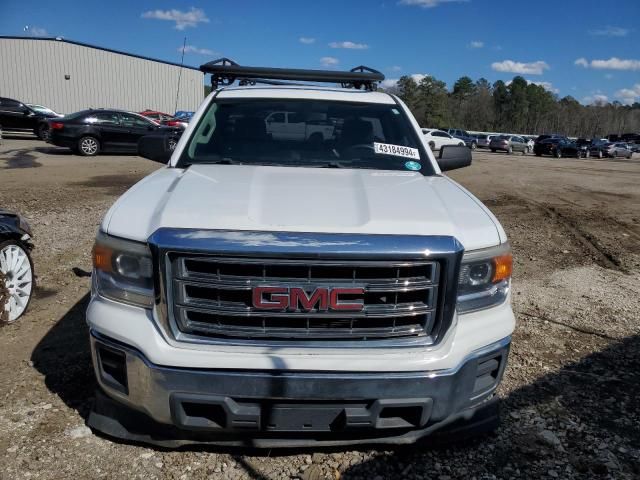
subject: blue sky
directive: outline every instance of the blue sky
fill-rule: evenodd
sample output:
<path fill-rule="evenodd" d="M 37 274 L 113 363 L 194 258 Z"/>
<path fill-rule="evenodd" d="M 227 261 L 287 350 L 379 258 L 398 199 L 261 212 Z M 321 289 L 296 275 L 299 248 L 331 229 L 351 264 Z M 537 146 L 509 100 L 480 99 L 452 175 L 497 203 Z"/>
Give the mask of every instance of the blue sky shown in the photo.
<path fill-rule="evenodd" d="M 185 1 L 147 0 L 71 1 L 0 0 L 0 35 L 57 36 L 166 60 L 179 62 L 183 38 L 187 36 L 186 64 L 197 66 L 211 59 L 225 55 L 245 65 L 346 68 L 365 64 L 381 70 L 390 80 L 405 74 L 429 74 L 447 82 L 449 87 L 461 75 L 506 81 L 520 73 L 529 81 L 540 82 L 560 96 L 571 95 L 585 103 L 600 99 L 617 100 L 627 103 L 640 100 L 640 0 L 554 0 L 523 1 L 481 0 L 287 0 Z"/>

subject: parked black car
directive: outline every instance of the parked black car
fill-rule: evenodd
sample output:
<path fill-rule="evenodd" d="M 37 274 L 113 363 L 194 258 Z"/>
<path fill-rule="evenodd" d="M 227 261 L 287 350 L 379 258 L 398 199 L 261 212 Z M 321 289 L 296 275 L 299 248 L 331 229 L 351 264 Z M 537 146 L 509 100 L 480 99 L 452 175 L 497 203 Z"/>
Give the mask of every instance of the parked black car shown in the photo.
<path fill-rule="evenodd" d="M 34 133 L 41 139 L 46 140 L 48 133 L 48 125 L 47 120 L 50 118 L 57 118 L 56 114 L 33 109 L 19 101 L 8 98 L 0 97 L 0 127 L 5 133 L 11 131 L 29 131 Z"/>
<path fill-rule="evenodd" d="M 27 222 L 19 215 L 0 208 L 0 325 L 16 321 L 26 310 L 34 293 L 35 279 L 31 251 L 33 249 L 31 229 Z"/>
<path fill-rule="evenodd" d="M 466 130 L 458 129 L 451 128 L 446 130 L 447 133 L 456 138 L 460 139 L 464 141 L 466 146 L 473 150 L 477 149 L 478 143 L 478 139 L 470 134 Z"/>
<path fill-rule="evenodd" d="M 574 142 L 572 142 L 564 138 L 557 137 L 553 138 L 548 138 L 539 142 L 534 145 L 534 152 L 536 156 L 546 155 L 550 155 L 557 158 L 568 157 L 581 158 L 586 155 L 581 148 Z"/>
<path fill-rule="evenodd" d="M 163 126 L 136 113 L 117 110 L 98 109 L 81 111 L 61 118 L 49 121 L 50 127 L 49 142 L 57 146 L 68 147 L 75 153 L 85 156 L 94 156 L 101 152 L 116 152 L 137 154 L 138 140 L 143 136 L 153 133 L 164 133 L 170 136 L 174 146 L 183 131 L 183 128 Z"/>

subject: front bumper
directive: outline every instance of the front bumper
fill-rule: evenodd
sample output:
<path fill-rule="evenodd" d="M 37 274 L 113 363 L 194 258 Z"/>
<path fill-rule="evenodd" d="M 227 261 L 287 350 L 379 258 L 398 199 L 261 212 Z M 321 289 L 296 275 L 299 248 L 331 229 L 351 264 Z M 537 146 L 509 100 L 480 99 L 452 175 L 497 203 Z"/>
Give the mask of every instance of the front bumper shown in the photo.
<path fill-rule="evenodd" d="M 247 446 L 262 448 L 315 445 L 341 445 L 363 443 L 409 443 L 462 419 L 479 429 L 496 420 L 496 414 L 485 417 L 475 412 L 485 406 L 500 382 L 506 365 L 510 341 L 510 336 L 474 352 L 455 368 L 446 370 L 407 372 L 327 372 L 323 371 L 192 369 L 154 365 L 134 348 L 92 332 L 91 345 L 96 377 L 106 397 L 101 392 L 89 419 L 89 426 L 108 435 L 131 441 L 141 441 L 169 447 L 195 443 Z"/>

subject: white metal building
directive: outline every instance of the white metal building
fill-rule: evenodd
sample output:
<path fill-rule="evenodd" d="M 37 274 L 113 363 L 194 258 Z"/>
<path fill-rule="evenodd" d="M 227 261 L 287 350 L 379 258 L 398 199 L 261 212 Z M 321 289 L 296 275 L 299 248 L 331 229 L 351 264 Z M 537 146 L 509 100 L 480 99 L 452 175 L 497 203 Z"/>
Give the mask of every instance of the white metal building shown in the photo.
<path fill-rule="evenodd" d="M 203 74 L 196 68 L 163 61 L 58 38 L 9 37 L 0 35 L 0 97 L 7 97 L 27 103 L 41 104 L 61 113 L 70 113 L 89 108 L 114 108 L 135 111 L 148 109 L 171 113 L 177 110 L 195 111 L 204 98 Z M 175 101 L 179 83 L 177 107 Z"/>

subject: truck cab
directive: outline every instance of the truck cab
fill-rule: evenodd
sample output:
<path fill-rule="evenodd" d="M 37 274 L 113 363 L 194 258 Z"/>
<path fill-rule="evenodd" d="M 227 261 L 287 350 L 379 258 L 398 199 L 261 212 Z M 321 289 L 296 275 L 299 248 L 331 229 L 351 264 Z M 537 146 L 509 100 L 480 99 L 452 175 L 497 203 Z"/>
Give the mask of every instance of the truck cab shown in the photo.
<path fill-rule="evenodd" d="M 442 172 L 471 164 L 471 150 L 463 146 L 443 146 L 436 159 L 408 107 L 396 96 L 374 90 L 383 75 L 364 67 L 348 72 L 271 69 L 213 62 L 200 67 L 212 75 L 213 89 L 172 151 L 164 135 L 140 139 L 140 155 L 167 164 L 134 186 L 113 205 L 101 223 L 93 253 L 92 297 L 87 312 L 94 366 L 99 387 L 89 426 L 111 436 L 170 447 L 194 443 L 272 447 L 374 443 L 409 443 L 462 422 L 470 431 L 486 431 L 498 421 L 494 394 L 505 368 L 515 322 L 510 303 L 512 258 L 506 235 L 498 221 L 480 201 Z M 283 117 L 287 126 L 327 118 L 335 125 L 320 142 L 288 130 L 273 136 L 266 119 Z M 308 85 L 261 85 L 264 79 L 315 82 Z M 339 83 L 341 88 L 317 86 L 316 82 Z"/>

